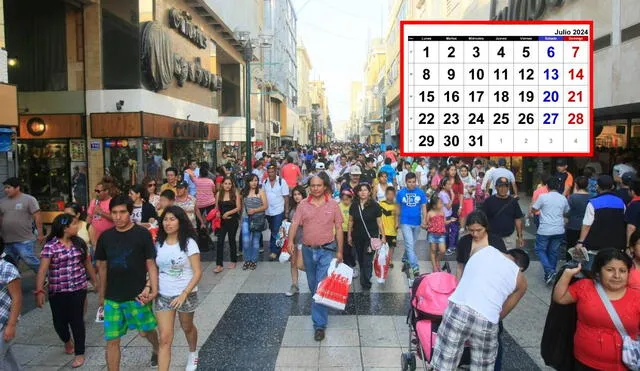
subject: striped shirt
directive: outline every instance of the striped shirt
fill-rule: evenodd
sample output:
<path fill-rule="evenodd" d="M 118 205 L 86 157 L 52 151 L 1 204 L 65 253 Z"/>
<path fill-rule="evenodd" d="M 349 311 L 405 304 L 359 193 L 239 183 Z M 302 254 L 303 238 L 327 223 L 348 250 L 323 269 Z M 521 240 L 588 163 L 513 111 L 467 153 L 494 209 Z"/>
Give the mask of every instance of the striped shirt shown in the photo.
<path fill-rule="evenodd" d="M 309 197 L 301 202 L 297 207 L 293 222 L 304 228 L 302 239 L 304 245 L 309 246 L 318 246 L 326 244 L 335 240 L 335 235 L 336 231 L 342 231 L 343 216 L 336 201 L 325 195 L 324 201 L 321 205 L 317 206 L 311 203 L 312 198 Z"/>
<path fill-rule="evenodd" d="M 45 244 L 41 253 L 41 258 L 45 258 L 50 259 L 49 274 L 48 272 L 49 282 L 49 293 L 73 292 L 87 288 L 87 275 L 84 264 L 86 259 L 86 255 L 79 246 L 73 245 L 68 248 L 56 238 L 54 238 Z"/>
<path fill-rule="evenodd" d="M 12 264 L 0 257 L 0 329 L 3 329 L 9 318 L 11 309 L 12 299 L 8 292 L 7 285 L 16 279 L 20 279 L 20 275 L 17 268 Z"/>

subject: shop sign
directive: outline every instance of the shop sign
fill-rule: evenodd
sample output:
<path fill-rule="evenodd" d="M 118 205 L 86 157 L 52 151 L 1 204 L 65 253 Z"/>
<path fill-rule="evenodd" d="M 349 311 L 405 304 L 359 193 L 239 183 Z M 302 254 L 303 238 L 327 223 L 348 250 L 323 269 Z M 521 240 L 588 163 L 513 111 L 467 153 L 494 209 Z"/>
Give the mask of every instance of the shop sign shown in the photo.
<path fill-rule="evenodd" d="M 173 137 L 178 138 L 206 139 L 208 138 L 209 134 L 209 130 L 208 125 L 203 122 L 198 123 L 188 122 L 177 122 L 173 124 L 172 134 L 173 132 Z"/>
<path fill-rule="evenodd" d="M 93 151 L 99 151 L 100 149 L 100 141 L 91 141 L 90 144 L 90 149 Z"/>
<path fill-rule="evenodd" d="M 169 11 L 169 21 L 170 27 L 174 28 L 181 34 L 191 41 L 201 49 L 207 49 L 207 37 L 200 27 L 192 22 L 192 17 L 190 13 L 172 7 Z"/>
<path fill-rule="evenodd" d="M 490 11 L 490 15 L 489 19 L 494 20 L 537 20 L 542 19 L 548 7 L 561 7 L 565 5 L 566 0 L 508 0 L 508 5 L 498 11 L 498 3 L 506 3 L 506 0 L 491 0 Z"/>

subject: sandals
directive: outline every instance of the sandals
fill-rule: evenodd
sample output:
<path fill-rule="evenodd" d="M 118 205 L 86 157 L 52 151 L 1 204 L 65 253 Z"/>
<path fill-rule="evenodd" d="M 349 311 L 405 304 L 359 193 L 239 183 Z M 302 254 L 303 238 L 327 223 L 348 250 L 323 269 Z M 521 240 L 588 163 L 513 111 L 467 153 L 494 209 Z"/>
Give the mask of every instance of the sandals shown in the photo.
<path fill-rule="evenodd" d="M 226 268 L 229 269 L 235 269 L 236 267 L 236 263 L 230 263 L 228 267 Z"/>
<path fill-rule="evenodd" d="M 82 360 L 79 360 L 76 358 L 71 365 L 72 368 L 78 368 L 83 366 L 85 362 L 85 358 L 83 356 Z"/>
<path fill-rule="evenodd" d="M 65 355 L 66 354 L 70 354 L 68 355 L 74 354 L 74 344 L 71 342 L 67 343 L 65 343 L 64 348 Z"/>
<path fill-rule="evenodd" d="M 223 266 L 218 266 L 212 271 L 215 273 L 220 273 L 224 270 Z"/>

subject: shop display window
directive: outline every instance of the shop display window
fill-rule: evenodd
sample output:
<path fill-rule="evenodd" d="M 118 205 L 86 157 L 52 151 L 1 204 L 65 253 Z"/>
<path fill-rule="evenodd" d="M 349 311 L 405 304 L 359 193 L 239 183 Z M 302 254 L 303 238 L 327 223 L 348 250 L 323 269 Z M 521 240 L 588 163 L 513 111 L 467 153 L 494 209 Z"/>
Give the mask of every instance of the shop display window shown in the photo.
<path fill-rule="evenodd" d="M 38 201 L 42 211 L 63 211 L 65 203 L 70 201 L 70 185 L 71 175 L 68 140 L 30 140 L 18 142 L 18 156 L 19 168 L 18 173 L 22 183 L 22 191 L 35 197 Z"/>
<path fill-rule="evenodd" d="M 133 185 L 141 181 L 143 177 L 141 172 L 142 166 L 140 163 L 142 155 L 141 140 L 136 138 L 123 139 L 108 139 L 104 141 L 105 157 L 105 173 L 113 178 L 116 185 L 121 191 L 126 191 Z"/>

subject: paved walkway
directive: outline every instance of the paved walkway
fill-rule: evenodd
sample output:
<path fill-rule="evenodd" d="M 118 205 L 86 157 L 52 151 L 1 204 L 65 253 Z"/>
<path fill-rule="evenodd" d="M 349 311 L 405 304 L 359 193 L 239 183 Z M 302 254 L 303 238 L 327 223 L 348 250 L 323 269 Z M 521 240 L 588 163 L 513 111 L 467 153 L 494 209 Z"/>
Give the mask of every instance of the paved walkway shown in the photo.
<path fill-rule="evenodd" d="M 289 266 L 274 262 L 260 262 L 256 271 L 226 270 L 218 275 L 213 273 L 212 252 L 203 254 L 205 271 L 199 289 L 201 303 L 194 320 L 199 331 L 200 370 L 323 370 L 328 369 L 355 370 L 398 370 L 400 366 L 400 355 L 408 346 L 408 327 L 405 322 L 408 305 L 408 289 L 406 279 L 399 269 L 402 247 L 394 255 L 395 267 L 385 285 L 374 284 L 371 292 L 362 292 L 358 280 L 354 280 L 348 305 L 344 312 L 331 311 L 326 339 L 320 343 L 314 341 L 310 312 L 311 297 L 303 273 L 299 282 L 301 294 L 292 298 L 283 296 L 290 284 Z M 506 351 L 503 366 L 503 370 L 532 370 L 545 369 L 539 354 L 541 334 L 550 298 L 551 290 L 542 283 L 542 268 L 535 260 L 527 273 L 529 290 L 518 306 L 504 322 Z M 53 330 L 49 306 L 42 309 L 26 309 L 19 326 L 15 347 L 19 358 L 27 370 L 52 370 L 69 369 L 73 357 L 63 353 L 63 347 Z M 87 360 L 83 370 L 105 370 L 105 366 L 101 324 L 94 323 L 97 297 L 90 293 L 87 319 Z M 148 370 L 151 347 L 135 333 L 130 333 L 123 339 L 122 370 Z M 177 329 L 174 342 L 173 365 L 175 370 L 184 369 L 188 351 L 186 341 L 181 331 Z M 423 273 L 431 270 L 423 234 L 418 245 L 418 255 Z M 32 283 L 32 272 L 25 274 L 25 291 Z M 530 230 L 525 237 L 533 239 Z"/>

